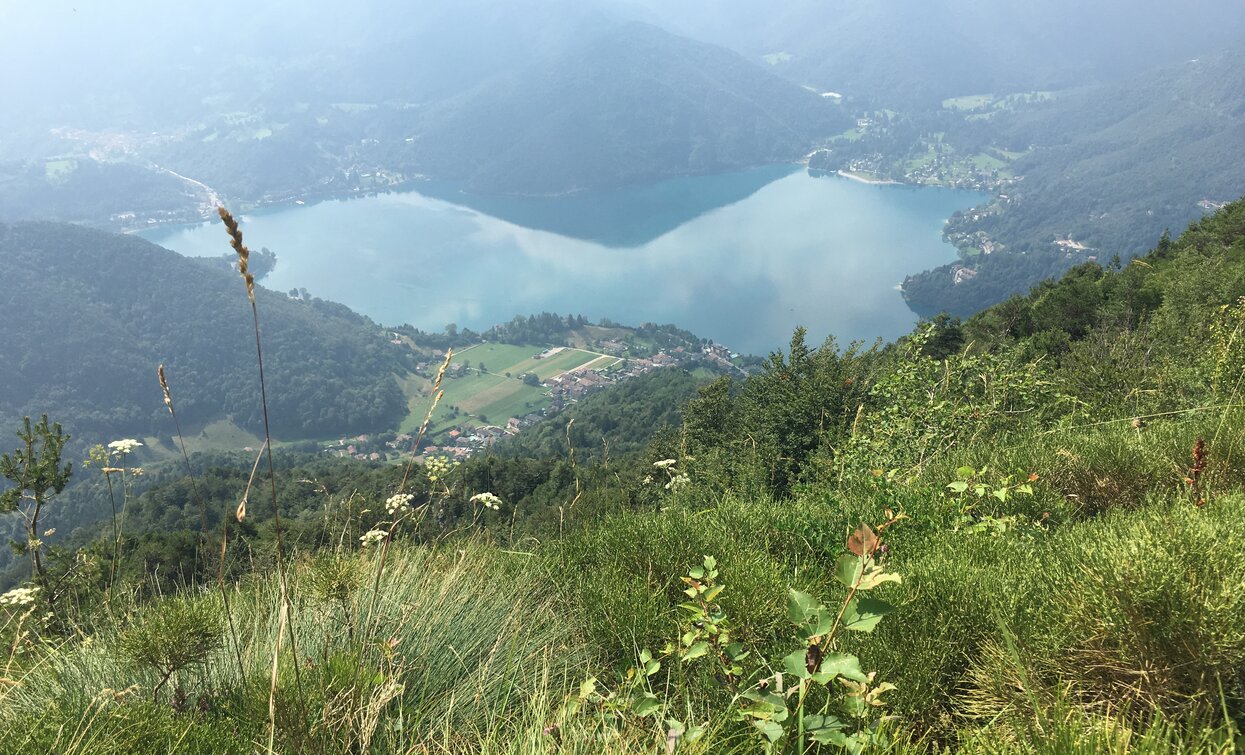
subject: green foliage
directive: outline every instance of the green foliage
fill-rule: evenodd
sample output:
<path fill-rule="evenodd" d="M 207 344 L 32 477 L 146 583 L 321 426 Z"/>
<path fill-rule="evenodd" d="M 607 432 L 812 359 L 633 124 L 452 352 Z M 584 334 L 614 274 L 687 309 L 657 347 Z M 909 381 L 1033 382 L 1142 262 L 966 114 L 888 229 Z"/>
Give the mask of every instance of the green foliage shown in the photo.
<path fill-rule="evenodd" d="M 498 452 L 508 457 L 526 457 L 567 456 L 567 432 L 578 461 L 588 463 L 608 457 L 617 459 L 642 450 L 655 434 L 678 425 L 680 409 L 694 395 L 702 380 L 683 370 L 666 368 L 622 382 L 607 391 L 590 394 L 581 401 L 550 419 L 540 422 L 499 446 Z"/>
<path fill-rule="evenodd" d="M 890 372 L 878 379 L 870 392 L 869 400 L 856 424 L 869 430 L 851 435 L 835 462 L 843 473 L 865 469 L 920 469 L 956 448 L 983 438 L 1007 438 L 1011 433 L 1027 431 L 1033 421 L 1054 412 L 1061 398 L 1036 364 L 1024 361 L 1015 353 L 964 352 L 939 360 L 924 355 L 925 346 L 934 329 L 929 325 L 906 339 Z"/>
<path fill-rule="evenodd" d="M 61 464 L 64 447 L 70 438 L 62 432 L 60 423 L 49 425 L 48 415 L 44 414 L 39 423 L 32 425 L 29 417 L 23 418 L 23 428 L 16 434 L 24 445 L 10 453 L 0 454 L 0 475 L 12 482 L 12 487 L 0 493 L 0 513 L 20 509 L 25 525 L 26 541 L 15 545 L 19 553 L 30 552 L 32 560 L 32 576 L 46 588 L 47 583 L 42 554 L 40 519 L 49 495 L 61 494 L 72 474 L 72 463 Z M 27 507 L 19 506 L 24 499 L 31 501 Z M 50 596 L 48 601 L 54 601 L 54 596 Z"/>
<path fill-rule="evenodd" d="M 207 599 L 174 598 L 162 602 L 155 610 L 149 610 L 132 621 L 119 638 L 118 651 L 130 662 L 155 672 L 160 678 L 152 689 L 153 702 L 158 702 L 161 689 L 173 675 L 192 667 L 205 664 L 223 642 L 224 626 L 220 606 Z"/>
<path fill-rule="evenodd" d="M 158 362 L 167 365 L 181 420 L 190 428 L 228 417 L 248 431 L 263 428 L 255 372 L 253 330 L 249 336 L 245 293 L 236 275 L 204 269 L 200 264 L 131 236 L 117 236 L 65 224 L 0 224 L 0 252 L 12 267 L 5 281 L 13 295 L 0 300 L 0 319 L 25 325 L 9 329 L 0 349 L 0 420 L 13 421 L 35 410 L 72 420 L 68 427 L 78 439 L 167 434 L 167 415 L 153 371 Z M 295 300 L 261 289 L 257 293 L 263 318 L 267 379 L 279 389 L 269 395 L 273 432 L 280 438 L 335 435 L 348 430 L 393 428 L 406 413 L 406 401 L 392 375 L 412 366 L 413 353 L 388 342 L 383 330 L 338 304 Z"/>

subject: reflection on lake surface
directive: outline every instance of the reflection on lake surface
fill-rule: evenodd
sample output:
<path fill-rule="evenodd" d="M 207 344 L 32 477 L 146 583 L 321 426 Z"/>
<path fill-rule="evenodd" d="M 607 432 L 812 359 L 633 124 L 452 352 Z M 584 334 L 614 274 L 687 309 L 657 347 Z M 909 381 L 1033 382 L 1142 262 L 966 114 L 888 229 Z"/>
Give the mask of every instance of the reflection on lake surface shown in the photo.
<path fill-rule="evenodd" d="M 771 167 L 723 175 L 677 179 L 645 187 L 552 198 L 469 197 L 432 183 L 422 190 L 276 209 L 243 218 L 248 246 L 276 251 L 280 262 L 263 284 L 274 289 L 306 288 L 317 297 L 338 301 L 384 324 L 406 323 L 437 331 L 449 323 L 480 330 L 518 315 L 546 311 L 633 323 L 670 322 L 741 351 L 763 354 L 784 345 L 797 325 L 806 326 L 814 343 L 833 333 L 839 340 L 893 338 L 907 331 L 916 320 L 896 288 L 905 275 L 954 260 L 955 250 L 940 239 L 943 221 L 955 211 L 976 204 L 983 195 L 967 191 L 867 185 L 836 177 L 817 178 L 789 166 Z M 222 229 L 208 225 L 150 231 L 149 239 L 189 256 L 218 256 L 228 250 Z"/>

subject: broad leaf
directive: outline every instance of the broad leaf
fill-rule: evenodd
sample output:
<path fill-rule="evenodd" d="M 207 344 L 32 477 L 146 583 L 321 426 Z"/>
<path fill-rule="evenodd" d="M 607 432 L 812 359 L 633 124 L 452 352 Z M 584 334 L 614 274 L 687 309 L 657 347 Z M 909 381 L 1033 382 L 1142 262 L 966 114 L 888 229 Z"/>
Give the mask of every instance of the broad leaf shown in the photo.
<path fill-rule="evenodd" d="M 802 625 L 809 616 L 819 605 L 818 601 L 810 595 L 790 588 L 788 596 L 788 614 L 791 621 L 798 625 Z"/>
<path fill-rule="evenodd" d="M 855 655 L 836 653 L 825 656 L 818 671 L 811 677 L 819 683 L 825 684 L 837 677 L 842 677 L 860 682 L 866 682 L 868 677 L 861 668 L 859 660 Z"/>
<path fill-rule="evenodd" d="M 859 596 L 852 599 L 848 604 L 843 615 L 843 626 L 847 629 L 855 631 L 872 632 L 883 616 L 893 611 L 894 607 L 880 600 L 869 597 Z"/>
<path fill-rule="evenodd" d="M 779 724 L 773 721 L 765 720 L 757 720 L 752 722 L 752 725 L 757 728 L 764 737 L 771 743 L 775 742 L 783 736 L 783 727 Z"/>
<path fill-rule="evenodd" d="M 661 707 L 660 701 L 653 693 L 645 692 L 633 699 L 631 703 L 632 711 L 637 715 L 643 717 L 651 715 L 657 712 Z"/>
<path fill-rule="evenodd" d="M 849 538 L 847 542 L 847 549 L 857 556 L 864 556 L 873 554 L 877 547 L 878 543 L 878 538 L 871 528 L 866 524 L 861 524 Z"/>
<path fill-rule="evenodd" d="M 857 586 L 861 590 L 870 590 L 886 582 L 902 583 L 902 579 L 900 575 L 888 572 L 880 565 L 869 559 L 865 566 L 864 572 L 861 576 Z"/>
<path fill-rule="evenodd" d="M 842 554 L 836 562 L 835 578 L 846 587 L 851 588 L 855 586 L 864 569 L 865 560 L 857 556 L 849 554 Z"/>
<path fill-rule="evenodd" d="M 682 660 L 685 662 L 701 657 L 707 654 L 709 647 L 707 642 L 699 641 L 691 645 L 685 652 Z"/>
<path fill-rule="evenodd" d="M 797 650 L 783 658 L 783 666 L 787 673 L 802 679 L 809 678 L 810 675 L 806 667 L 806 650 Z"/>
<path fill-rule="evenodd" d="M 596 677 L 589 677 L 581 683 L 579 690 L 579 696 L 581 699 L 585 699 L 592 695 L 596 691 L 597 683 Z"/>

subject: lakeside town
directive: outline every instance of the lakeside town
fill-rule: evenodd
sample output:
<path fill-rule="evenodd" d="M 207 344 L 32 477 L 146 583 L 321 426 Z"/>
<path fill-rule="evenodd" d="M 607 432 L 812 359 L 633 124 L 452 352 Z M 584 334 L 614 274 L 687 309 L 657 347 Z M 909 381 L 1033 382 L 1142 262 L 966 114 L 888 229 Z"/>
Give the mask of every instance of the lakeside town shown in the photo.
<path fill-rule="evenodd" d="M 569 351 L 582 352 L 588 361 L 541 380 L 532 372 L 516 375 L 507 374 L 506 379 L 540 391 L 542 406 L 501 418 L 481 411 L 461 413 L 454 409 L 455 421 L 433 423 L 418 449 L 413 448 L 418 434 L 411 432 L 389 432 L 340 438 L 324 447 L 322 452 L 337 457 L 376 462 L 405 458 L 414 450 L 425 459 L 437 456 L 461 460 L 486 451 L 494 445 L 568 409 L 590 395 L 606 388 L 661 369 L 704 369 L 714 373 L 743 376 L 747 374 L 736 362 L 741 355 L 720 344 L 704 344 L 696 348 L 681 346 L 655 349 L 652 353 L 620 339 L 601 339 L 590 344 L 594 351 L 562 346 L 546 348 L 530 360 L 547 360 Z M 443 384 L 449 392 L 455 388 L 455 382 L 490 372 L 466 361 L 455 361 L 447 368 Z M 426 377 L 435 372 L 438 359 L 444 359 L 444 352 L 432 353 L 435 358 L 418 364 L 415 370 Z"/>

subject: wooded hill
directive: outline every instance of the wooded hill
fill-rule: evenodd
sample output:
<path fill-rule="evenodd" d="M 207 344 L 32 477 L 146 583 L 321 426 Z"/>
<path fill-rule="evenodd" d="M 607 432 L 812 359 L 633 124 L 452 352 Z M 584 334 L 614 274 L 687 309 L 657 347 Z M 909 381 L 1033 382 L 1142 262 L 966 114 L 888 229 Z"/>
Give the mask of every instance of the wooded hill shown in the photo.
<path fill-rule="evenodd" d="M 954 285 L 950 265 L 908 278 L 904 285 L 905 296 L 916 310 L 929 315 L 941 311 L 967 316 L 1093 256 L 1104 264 L 1117 255 L 1126 260 L 1145 251 L 1165 229 L 1174 234 L 1215 207 L 1245 195 L 1245 174 L 1236 167 L 1245 163 L 1245 55 L 1235 53 L 1214 55 L 1151 71 L 1122 82 L 1064 92 L 1045 102 L 990 114 L 988 120 L 952 125 L 949 141 L 966 140 L 994 149 L 1024 153 L 1008 169 L 1024 179 L 999 190 L 1005 197 L 952 216 L 947 229 L 951 234 L 984 234 L 999 247 L 993 254 L 971 258 L 964 263 L 978 271 L 976 277 Z M 1075 241 L 1083 249 L 1057 245 L 1058 240 Z"/>
<path fill-rule="evenodd" d="M 0 316 L 6 324 L 0 338 L 0 419 L 8 426 L 24 415 L 47 413 L 60 419 L 75 437 L 105 441 L 118 436 L 164 433 L 167 416 L 154 370 L 163 362 L 186 430 L 217 420 L 229 420 L 250 432 L 263 431 L 254 338 L 245 286 L 238 274 L 214 269 L 138 238 L 51 223 L 0 224 L 0 251 L 7 269 L 0 287 Z M 407 347 L 394 346 L 377 325 L 342 306 L 325 301 L 298 300 L 258 287 L 256 292 L 261 319 L 273 430 L 279 439 L 330 436 L 357 428 L 392 429 L 406 413 L 406 401 L 393 376 L 409 369 L 413 355 Z M 228 251 L 227 236 L 221 231 L 222 249 Z"/>

